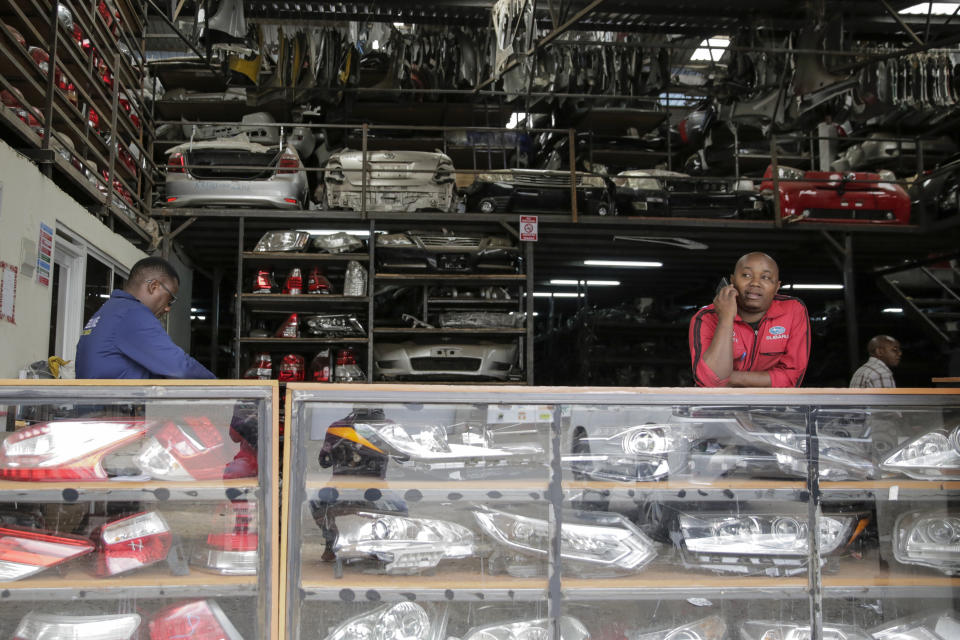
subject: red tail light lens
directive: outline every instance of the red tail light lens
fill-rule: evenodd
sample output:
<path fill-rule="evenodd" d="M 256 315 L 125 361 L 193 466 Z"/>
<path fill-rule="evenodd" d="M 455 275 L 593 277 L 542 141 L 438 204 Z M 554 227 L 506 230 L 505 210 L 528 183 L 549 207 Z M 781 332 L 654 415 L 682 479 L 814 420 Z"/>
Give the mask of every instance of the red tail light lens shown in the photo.
<path fill-rule="evenodd" d="M 356 352 L 352 349 L 337 349 L 336 365 L 356 365 L 357 363 Z"/>
<path fill-rule="evenodd" d="M 268 270 L 264 269 L 259 269 L 255 278 L 253 290 L 254 293 L 273 293 L 275 289 L 275 284 L 272 273 Z"/>
<path fill-rule="evenodd" d="M 179 173 L 183 174 L 186 173 L 184 157 L 181 152 L 171 153 L 168 159 L 167 170 L 168 173 Z"/>
<path fill-rule="evenodd" d="M 297 313 L 292 313 L 279 328 L 275 334 L 276 337 L 281 338 L 298 338 L 300 334 L 299 329 L 299 321 Z"/>
<path fill-rule="evenodd" d="M 205 418 L 184 418 L 184 424 L 167 423 L 147 440 L 135 462 L 143 472 L 156 479 L 180 481 L 241 478 L 255 476 L 257 471 L 256 454 L 245 442 L 241 442 L 239 448 L 228 446 L 224 432 Z"/>
<path fill-rule="evenodd" d="M 189 638 L 191 640 L 243 640 L 242 636 L 214 600 L 201 600 L 172 606 L 159 612 L 148 624 L 150 640 L 172 640 Z"/>
<path fill-rule="evenodd" d="M 166 522 L 157 512 L 143 512 L 104 525 L 95 536 L 98 548 L 94 572 L 98 577 L 111 576 L 151 565 L 166 559 L 172 543 L 172 535 Z"/>
<path fill-rule="evenodd" d="M 330 382 L 332 374 L 331 357 L 330 349 L 323 349 L 312 359 L 310 367 L 310 380 L 317 382 Z"/>
<path fill-rule="evenodd" d="M 294 354 L 288 354 L 283 357 L 283 361 L 279 369 L 278 380 L 288 382 L 304 381 L 305 372 L 305 361 L 302 356 Z"/>
<path fill-rule="evenodd" d="M 89 540 L 76 536 L 45 531 L 7 527 L 0 527 L 0 582 L 14 581 L 33 575 L 42 571 L 93 551 L 94 546 Z"/>
<path fill-rule="evenodd" d="M 307 279 L 307 290 L 308 294 L 329 294 L 332 288 L 329 280 L 324 275 L 319 272 L 319 268 L 313 267 L 309 273 Z"/>
<path fill-rule="evenodd" d="M 300 268 L 294 267 L 289 273 L 285 281 L 283 289 L 283 294 L 300 295 L 303 291 L 303 281 Z"/>
<path fill-rule="evenodd" d="M 215 532 L 208 535 L 205 548 L 196 551 L 191 560 L 193 564 L 227 575 L 255 575 L 258 569 L 258 516 L 256 503 L 247 501 L 225 502 L 218 512 L 213 527 Z"/>
<path fill-rule="evenodd" d="M 280 157 L 278 164 L 278 174 L 288 174 L 297 173 L 301 168 L 299 156 L 293 151 L 286 149 Z"/>
<path fill-rule="evenodd" d="M 272 356 L 268 353 L 258 353 L 254 365 L 246 370 L 243 377 L 245 379 L 251 379 L 270 380 L 272 377 Z"/>
<path fill-rule="evenodd" d="M 75 480 L 104 480 L 109 477 L 102 465 L 105 455 L 144 436 L 149 427 L 142 421 L 106 421 L 63 421 L 35 425 L 10 434 L 0 445 L 0 478 L 15 480 L 50 481 Z"/>
<path fill-rule="evenodd" d="M 14 640 L 45 640 L 49 639 L 66 640 L 133 640 L 142 618 L 136 614 L 103 615 L 91 616 L 65 616 L 30 612 L 21 621 L 14 633 Z"/>

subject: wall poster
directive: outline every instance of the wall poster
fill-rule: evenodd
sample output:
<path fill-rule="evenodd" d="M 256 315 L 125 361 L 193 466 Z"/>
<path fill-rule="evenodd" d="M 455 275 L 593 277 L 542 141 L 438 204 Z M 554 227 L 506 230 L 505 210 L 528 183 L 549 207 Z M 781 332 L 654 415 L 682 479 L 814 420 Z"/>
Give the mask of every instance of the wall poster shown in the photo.
<path fill-rule="evenodd" d="M 15 324 L 15 303 L 18 267 L 4 262 L 0 262 L 0 320 L 5 320 L 11 323 Z"/>

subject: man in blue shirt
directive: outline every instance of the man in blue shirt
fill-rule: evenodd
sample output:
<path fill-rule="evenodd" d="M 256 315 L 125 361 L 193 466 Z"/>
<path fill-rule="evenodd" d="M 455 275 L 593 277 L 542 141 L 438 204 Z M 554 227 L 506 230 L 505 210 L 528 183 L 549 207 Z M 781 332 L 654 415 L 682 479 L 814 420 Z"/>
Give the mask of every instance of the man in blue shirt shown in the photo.
<path fill-rule="evenodd" d="M 174 304 L 179 287 L 179 276 L 170 262 L 158 257 L 148 257 L 135 264 L 123 289 L 113 291 L 109 299 L 91 318 L 83 330 L 77 347 L 76 366 L 77 379 L 144 379 L 153 378 L 210 379 L 216 376 L 175 344 L 164 329 L 159 320 Z"/>

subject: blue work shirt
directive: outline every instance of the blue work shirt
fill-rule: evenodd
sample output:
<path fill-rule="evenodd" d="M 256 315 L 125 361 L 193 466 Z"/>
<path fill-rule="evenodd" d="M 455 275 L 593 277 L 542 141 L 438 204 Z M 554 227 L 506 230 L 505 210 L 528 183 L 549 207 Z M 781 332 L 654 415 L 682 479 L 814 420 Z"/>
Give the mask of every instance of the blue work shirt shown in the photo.
<path fill-rule="evenodd" d="M 91 318 L 83 330 L 77 346 L 76 365 L 76 377 L 84 379 L 146 379 L 151 378 L 210 379 L 216 376 L 175 344 L 150 309 L 132 295 L 122 290 L 114 290 L 109 299 Z"/>

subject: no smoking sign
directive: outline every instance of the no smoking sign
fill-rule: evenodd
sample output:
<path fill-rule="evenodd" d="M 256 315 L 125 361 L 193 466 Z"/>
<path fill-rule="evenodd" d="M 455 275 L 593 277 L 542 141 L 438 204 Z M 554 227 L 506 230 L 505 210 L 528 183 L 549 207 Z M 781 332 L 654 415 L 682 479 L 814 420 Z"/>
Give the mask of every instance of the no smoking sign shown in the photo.
<path fill-rule="evenodd" d="M 538 241 L 538 216 L 520 216 L 520 241 Z"/>

